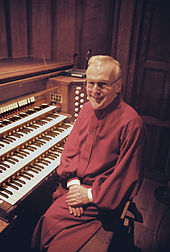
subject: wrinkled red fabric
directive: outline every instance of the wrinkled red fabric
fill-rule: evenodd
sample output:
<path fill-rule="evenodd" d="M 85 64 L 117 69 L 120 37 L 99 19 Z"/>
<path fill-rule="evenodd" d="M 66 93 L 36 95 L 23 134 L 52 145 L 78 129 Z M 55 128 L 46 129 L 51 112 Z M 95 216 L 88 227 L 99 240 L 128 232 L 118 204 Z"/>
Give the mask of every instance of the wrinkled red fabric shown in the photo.
<path fill-rule="evenodd" d="M 141 119 L 134 109 L 118 98 L 105 109 L 101 111 L 94 111 L 89 102 L 84 105 L 80 112 L 73 129 L 68 138 L 63 151 L 60 165 L 57 172 L 63 183 L 59 185 L 58 189 L 54 194 L 55 201 L 41 218 L 38 223 L 34 232 L 32 241 L 33 247 L 40 247 L 40 251 L 45 251 L 48 247 L 48 252 L 65 251 L 75 252 L 102 226 L 99 211 L 110 210 L 115 210 L 126 197 L 134 197 L 140 187 L 143 177 L 143 169 L 142 165 L 143 153 L 143 148 L 145 141 L 145 128 Z M 84 215 L 80 217 L 75 217 L 70 214 L 65 201 L 66 194 L 68 191 L 66 187 L 67 181 L 73 178 L 78 178 L 84 186 L 92 188 L 93 200 L 94 204 L 90 204 L 85 207 Z"/>

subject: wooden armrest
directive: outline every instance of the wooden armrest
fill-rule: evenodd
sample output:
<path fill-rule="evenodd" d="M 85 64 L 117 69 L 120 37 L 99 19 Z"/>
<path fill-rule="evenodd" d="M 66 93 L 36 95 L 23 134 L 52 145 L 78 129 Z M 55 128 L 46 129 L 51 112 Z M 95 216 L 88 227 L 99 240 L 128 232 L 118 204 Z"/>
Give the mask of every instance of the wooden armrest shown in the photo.
<path fill-rule="evenodd" d="M 128 201 L 127 201 L 122 213 L 120 218 L 123 219 L 124 219 L 129 206 L 131 202 L 129 199 Z"/>

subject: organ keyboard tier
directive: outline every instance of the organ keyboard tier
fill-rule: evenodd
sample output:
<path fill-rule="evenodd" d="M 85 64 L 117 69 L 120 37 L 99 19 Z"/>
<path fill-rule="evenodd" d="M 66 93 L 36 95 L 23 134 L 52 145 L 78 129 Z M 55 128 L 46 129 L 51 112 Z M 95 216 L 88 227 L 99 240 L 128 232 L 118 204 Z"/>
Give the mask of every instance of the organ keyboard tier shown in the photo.
<path fill-rule="evenodd" d="M 68 135 L 70 134 L 73 126 L 69 119 L 69 115 L 58 112 L 58 106 L 48 103 L 41 102 L 35 103 L 35 98 L 32 98 L 31 107 L 29 102 L 27 102 L 22 111 L 18 110 L 18 106 L 14 107 L 10 107 L 10 113 L 5 113 L 1 106 L 0 114 L 0 217 L 6 221 L 9 221 L 22 201 L 49 176 L 55 172 L 60 162 L 60 159 L 64 144 Z"/>

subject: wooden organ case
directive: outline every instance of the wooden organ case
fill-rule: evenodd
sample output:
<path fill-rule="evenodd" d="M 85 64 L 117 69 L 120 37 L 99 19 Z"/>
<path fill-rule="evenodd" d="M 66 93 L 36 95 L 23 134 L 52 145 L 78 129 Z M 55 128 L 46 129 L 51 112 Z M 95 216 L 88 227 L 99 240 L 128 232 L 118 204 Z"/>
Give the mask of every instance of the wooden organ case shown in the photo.
<path fill-rule="evenodd" d="M 72 116 L 73 120 L 77 120 L 76 119 L 80 110 L 85 102 L 87 102 L 87 99 L 85 87 L 85 78 L 83 78 L 71 77 L 62 75 L 60 76 L 54 77 L 49 79 L 48 83 L 48 87 L 54 88 L 55 86 L 57 89 L 57 96 L 52 94 L 52 95 L 51 99 L 58 102 L 61 106 L 61 111 L 63 112 L 70 113 Z"/>
<path fill-rule="evenodd" d="M 0 67 L 1 71 L 0 76 L 0 234 L 2 234 L 7 227 L 17 215 L 17 209 L 30 194 L 54 173 L 59 164 L 61 155 L 65 141 L 73 126 L 70 122 L 70 115 L 65 113 L 61 113 L 62 102 L 56 99 L 59 94 L 59 87 L 54 85 L 50 87 L 49 82 L 49 78 L 55 78 L 65 70 L 72 67 L 72 62 L 66 62 L 62 63 L 56 62 L 48 62 L 44 66 L 44 62 L 35 60 L 24 60 L 7 60 L 0 63 Z M 69 98 L 62 93 L 62 101 Z"/>

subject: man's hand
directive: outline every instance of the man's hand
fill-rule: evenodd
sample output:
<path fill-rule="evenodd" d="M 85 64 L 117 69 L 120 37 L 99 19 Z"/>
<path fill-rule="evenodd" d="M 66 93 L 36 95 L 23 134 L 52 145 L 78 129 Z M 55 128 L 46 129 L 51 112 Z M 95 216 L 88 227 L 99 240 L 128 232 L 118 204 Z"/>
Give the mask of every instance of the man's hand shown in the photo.
<path fill-rule="evenodd" d="M 75 206 L 81 206 L 86 204 L 90 202 L 88 196 L 88 189 L 86 187 L 79 185 L 73 185 L 69 188 L 69 192 L 67 193 L 66 200 L 67 205 L 72 207 Z"/>
<path fill-rule="evenodd" d="M 68 205 L 70 214 L 74 215 L 75 217 L 79 216 L 77 217 L 81 217 L 81 214 L 82 216 L 84 212 L 83 207 L 73 207 L 69 206 Z"/>

